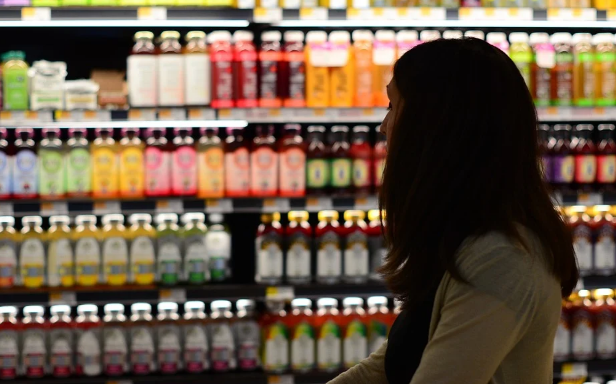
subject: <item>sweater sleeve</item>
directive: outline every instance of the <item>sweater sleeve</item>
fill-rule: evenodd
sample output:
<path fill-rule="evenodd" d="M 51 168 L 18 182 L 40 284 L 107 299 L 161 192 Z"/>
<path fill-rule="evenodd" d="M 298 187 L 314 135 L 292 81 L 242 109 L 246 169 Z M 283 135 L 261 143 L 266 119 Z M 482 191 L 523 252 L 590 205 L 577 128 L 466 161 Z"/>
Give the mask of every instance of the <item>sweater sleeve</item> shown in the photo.
<path fill-rule="evenodd" d="M 384 367 L 384 361 L 387 348 L 387 341 L 385 341 L 380 348 L 358 364 L 346 371 L 327 383 L 328 384 L 388 384 L 385 374 Z"/>

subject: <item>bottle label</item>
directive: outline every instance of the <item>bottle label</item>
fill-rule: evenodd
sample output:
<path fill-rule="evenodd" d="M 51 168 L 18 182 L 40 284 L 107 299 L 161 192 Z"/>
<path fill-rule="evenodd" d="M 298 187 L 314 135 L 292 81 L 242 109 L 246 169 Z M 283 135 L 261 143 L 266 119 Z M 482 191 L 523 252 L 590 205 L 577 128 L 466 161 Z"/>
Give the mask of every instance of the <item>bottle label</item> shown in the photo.
<path fill-rule="evenodd" d="M 225 187 L 227 196 L 232 197 L 243 197 L 248 196 L 250 184 L 250 160 L 248 150 L 245 148 L 240 148 L 232 152 L 228 152 L 224 154 L 225 162 Z"/>
<path fill-rule="evenodd" d="M 11 187 L 12 169 L 11 171 L 11 158 L 4 152 L 0 152 L 0 197 L 5 198 L 9 196 L 12 192 Z"/>
<path fill-rule="evenodd" d="M 182 146 L 173 153 L 173 166 L 172 179 L 173 191 L 175 195 L 195 195 L 197 191 L 197 180 L 196 176 L 197 172 L 197 165 L 196 152 L 193 147 L 186 146 Z"/>
<path fill-rule="evenodd" d="M 180 248 L 179 243 L 180 245 L 179 239 L 173 237 L 173 239 L 159 239 L 158 260 L 158 278 L 161 283 L 168 285 L 174 285 L 178 283 L 180 270 L 181 258 Z"/>
<path fill-rule="evenodd" d="M 205 198 L 218 197 L 222 197 L 224 193 L 224 156 L 222 148 L 218 147 L 212 147 L 198 153 L 198 169 L 199 197 Z"/>
<path fill-rule="evenodd" d="M 185 363 L 187 371 L 193 373 L 199 373 L 205 370 L 209 369 L 209 363 L 208 356 L 209 352 L 208 347 L 208 340 L 205 329 L 202 325 L 188 325 L 184 327 L 184 356 L 183 360 Z"/>
<path fill-rule="evenodd" d="M 323 370 L 332 370 L 339 369 L 341 365 L 341 334 L 339 326 L 331 320 L 329 320 L 322 325 L 318 336 L 317 349 L 318 369 Z"/>
<path fill-rule="evenodd" d="M 510 52 L 510 56 L 512 60 L 516 65 L 521 74 L 524 79 L 526 84 L 529 89 L 531 88 L 530 77 L 530 64 L 532 61 L 532 53 L 528 51 L 524 52 Z"/>
<path fill-rule="evenodd" d="M 237 337 L 236 341 L 238 353 L 238 364 L 241 370 L 252 370 L 257 368 L 261 365 L 259 357 L 261 335 L 261 331 L 258 324 L 255 321 L 247 319 L 248 320 L 240 320 L 234 324 L 234 333 Z"/>
<path fill-rule="evenodd" d="M 279 74 L 278 65 L 282 58 L 281 52 L 277 51 L 260 51 L 258 55 L 259 56 L 260 74 L 260 95 L 259 106 L 263 108 L 279 108 L 281 105 L 281 101 L 278 95 L 278 76 Z"/>
<path fill-rule="evenodd" d="M 185 93 L 185 101 L 186 105 L 206 105 L 210 104 L 211 98 L 210 89 L 211 77 L 210 58 L 208 54 L 204 53 L 192 53 L 184 55 L 185 65 L 185 77 L 184 82 L 186 86 Z"/>
<path fill-rule="evenodd" d="M 593 67 L 594 65 L 594 54 L 589 52 L 583 52 L 578 54 L 578 61 L 581 68 L 581 95 L 579 95 L 576 101 L 576 105 L 581 106 L 593 106 L 595 95 L 595 75 Z"/>
<path fill-rule="evenodd" d="M 347 325 L 343 343 L 343 347 L 344 365 L 347 369 L 352 367 L 367 357 L 367 333 L 365 324 L 358 320 L 354 320 Z"/>
<path fill-rule="evenodd" d="M 75 261 L 77 284 L 84 286 L 91 286 L 97 284 L 99 280 L 100 266 L 100 245 L 96 238 L 92 237 L 83 237 L 85 238 L 78 239 L 75 246 Z"/>
<path fill-rule="evenodd" d="M 30 378 L 39 378 L 45 376 L 45 366 L 47 361 L 46 340 L 46 333 L 41 329 L 29 329 L 24 332 L 23 341 L 22 357 L 25 375 Z"/>
<path fill-rule="evenodd" d="M 230 369 L 234 369 L 236 364 L 235 358 L 234 341 L 230 326 L 226 323 L 212 323 L 210 334 L 212 338 L 211 351 L 211 358 L 212 370 L 217 371 L 226 371 Z"/>
<path fill-rule="evenodd" d="M 596 320 L 597 324 L 596 329 L 596 345 L 595 347 L 598 359 L 608 359 L 616 357 L 616 331 L 615 324 L 616 320 L 613 313 L 610 309 L 605 309 L 600 311 Z"/>
<path fill-rule="evenodd" d="M 158 60 L 158 106 L 184 106 L 184 59 L 182 54 L 161 54 L 157 56 Z"/>
<path fill-rule="evenodd" d="M 355 78 L 355 106 L 362 107 L 373 107 L 373 91 L 374 87 L 373 82 L 373 72 L 374 72 L 372 60 L 372 53 L 371 49 L 356 49 L 354 50 L 355 56 L 356 73 Z"/>
<path fill-rule="evenodd" d="M 145 151 L 145 186 L 147 194 L 153 196 L 162 196 L 170 194 L 171 184 L 171 164 L 169 152 L 163 151 L 156 147 L 148 147 Z"/>
<path fill-rule="evenodd" d="M 259 282 L 263 279 L 271 278 L 276 279 L 282 278 L 283 274 L 283 255 L 281 245 L 282 240 L 278 234 L 272 233 L 258 236 L 256 240 L 257 260 L 257 281 Z"/>
<path fill-rule="evenodd" d="M 384 265 L 387 254 L 387 250 L 385 246 L 384 241 L 382 236 L 378 235 L 379 236 L 369 236 L 368 240 L 370 252 L 370 273 L 372 277 L 380 279 L 381 278 L 377 271 L 382 265 Z"/>
<path fill-rule="evenodd" d="M 205 245 L 205 238 L 203 234 L 197 234 L 189 237 L 184 240 L 184 247 L 185 251 L 184 260 L 184 272 L 185 274 L 184 279 L 192 284 L 202 284 L 208 280 L 209 280 L 208 267 L 208 260 Z"/>
<path fill-rule="evenodd" d="M 296 371 L 310 370 L 314 368 L 315 364 L 315 339 L 314 330 L 312 326 L 306 322 L 302 322 L 295 327 L 292 338 L 291 345 L 292 369 Z"/>
<path fill-rule="evenodd" d="M 110 285 L 122 285 L 126 283 L 128 271 L 128 248 L 126 240 L 121 237 L 115 236 L 104 239 L 103 246 L 103 253 L 104 275 L 103 282 Z"/>
<path fill-rule="evenodd" d="M 572 348 L 573 358 L 580 360 L 586 360 L 594 358 L 594 333 L 592 323 L 592 319 L 590 313 L 583 309 L 580 309 L 574 314 L 572 322 Z"/>
<path fill-rule="evenodd" d="M 311 274 L 311 256 L 310 237 L 300 233 L 292 234 L 287 240 L 289 245 L 286 256 L 286 276 L 289 278 L 310 278 Z"/>
<path fill-rule="evenodd" d="M 564 361 L 570 358 L 571 350 L 571 338 L 570 319 L 564 311 L 561 311 L 561 314 L 558 326 L 556 332 L 554 343 L 554 361 Z"/>
<path fill-rule="evenodd" d="M 131 242 L 130 249 L 130 258 L 132 277 L 131 281 L 141 285 L 153 284 L 155 277 L 155 270 L 154 266 L 155 262 L 155 253 L 153 239 L 147 236 L 139 236 Z"/>
<path fill-rule="evenodd" d="M 102 374 L 101 353 L 101 348 L 99 339 L 99 335 L 92 330 L 86 330 L 78 333 L 76 364 L 76 371 L 77 375 L 95 376 Z"/>
<path fill-rule="evenodd" d="M 241 108 L 257 107 L 258 87 L 257 64 L 257 55 L 255 51 L 250 51 L 244 50 L 236 53 L 236 61 L 239 68 L 237 106 Z"/>
<path fill-rule="evenodd" d="M 43 286 L 45 275 L 45 248 L 43 242 L 38 239 L 27 239 L 22 242 L 20 249 L 20 255 L 19 259 L 21 268 L 21 275 L 23 286 L 30 288 L 37 288 Z"/>
<path fill-rule="evenodd" d="M 28 108 L 29 91 L 28 86 L 28 67 L 24 68 L 17 68 L 3 69 L 2 73 L 3 81 L 3 104 L 5 110 L 27 110 Z"/>
<path fill-rule="evenodd" d="M 234 106 L 233 99 L 233 77 L 232 58 L 229 52 L 211 50 L 212 74 L 212 87 L 213 97 L 211 105 L 214 108 L 230 108 Z"/>
<path fill-rule="evenodd" d="M 352 167 L 352 163 L 350 159 L 333 159 L 332 162 L 331 185 L 334 187 L 347 187 L 351 185 L 351 179 L 352 173 L 351 171 Z"/>
<path fill-rule="evenodd" d="M 552 157 L 552 163 L 553 175 L 552 180 L 557 183 L 569 183 L 573 182 L 574 176 L 575 163 L 573 156 L 568 155 L 564 156 L 559 155 Z"/>
<path fill-rule="evenodd" d="M 64 173 L 65 169 L 63 155 L 58 151 L 55 150 L 39 149 L 40 169 L 39 178 L 40 194 L 41 196 L 50 197 L 56 197 L 64 195 L 65 191 L 65 180 Z"/>
<path fill-rule="evenodd" d="M 215 281 L 220 281 L 226 279 L 229 274 L 227 269 L 228 261 L 230 260 L 231 238 L 230 234 L 224 231 L 218 230 L 213 230 L 210 226 L 210 230 L 205 234 L 206 253 L 210 260 L 209 268 L 210 272 L 210 278 Z"/>
<path fill-rule="evenodd" d="M 616 247 L 613 228 L 610 224 L 606 224 L 599 228 L 596 238 L 594 248 L 594 271 L 599 274 L 608 275 L 612 273 L 616 268 Z"/>
<path fill-rule="evenodd" d="M 128 351 L 126 338 L 123 330 L 118 327 L 112 327 L 106 326 L 103 331 L 103 346 L 104 344 L 103 361 L 105 375 L 116 376 L 126 373 L 127 367 L 127 355 Z"/>
<path fill-rule="evenodd" d="M 145 176 L 144 173 L 144 153 L 142 149 L 137 147 L 130 147 L 125 149 L 121 152 L 120 159 L 120 193 L 126 197 L 133 197 L 142 196 L 144 191 Z"/>
<path fill-rule="evenodd" d="M 73 338 L 71 328 L 60 329 L 56 328 L 50 330 L 50 361 L 51 373 L 56 377 L 67 377 L 72 374 L 73 360 L 72 362 L 73 354 Z"/>
<path fill-rule="evenodd" d="M 596 177 L 597 167 L 596 157 L 593 155 L 575 155 L 575 181 L 579 183 L 590 183 L 594 182 Z"/>
<path fill-rule="evenodd" d="M 330 175 L 329 173 L 330 169 L 328 161 L 323 159 L 308 159 L 307 162 L 307 186 L 310 188 L 323 188 L 327 186 L 330 179 Z"/>
<path fill-rule="evenodd" d="M 35 195 L 38 191 L 38 187 L 37 183 L 38 181 L 37 158 L 36 154 L 30 150 L 20 150 L 13 159 L 13 194 L 20 196 L 30 196 Z"/>
<path fill-rule="evenodd" d="M 134 374 L 145 375 L 153 371 L 155 366 L 154 355 L 154 347 L 153 336 L 149 327 L 145 326 L 135 326 L 131 328 L 131 353 L 130 358 L 131 370 Z"/>
<path fill-rule="evenodd" d="M 306 78 L 305 57 L 304 52 L 285 52 L 285 59 L 288 63 L 289 71 L 289 82 L 288 99 L 285 100 L 285 107 L 299 107 L 297 108 L 305 107 L 305 102 L 306 88 L 305 84 Z"/>
<path fill-rule="evenodd" d="M 280 196 L 291 197 L 304 196 L 306 183 L 306 156 L 305 152 L 298 148 L 290 148 L 281 152 L 280 157 Z"/>
<path fill-rule="evenodd" d="M 264 369 L 271 372 L 280 372 L 288 369 L 289 365 L 289 353 L 288 349 L 289 343 L 288 331 L 285 325 L 281 323 L 276 323 L 268 327 L 265 332 L 265 346 Z"/>
<path fill-rule="evenodd" d="M 556 99 L 553 101 L 556 106 L 568 106 L 572 105 L 573 97 L 573 55 L 568 52 L 562 52 L 555 55 L 555 64 L 551 75 L 555 77 L 556 85 Z"/>
<path fill-rule="evenodd" d="M 50 286 L 59 286 L 68 287 L 74 285 L 74 274 L 73 253 L 70 241 L 69 239 L 58 239 L 49 243 L 48 252 L 48 269 L 47 284 Z"/>
<path fill-rule="evenodd" d="M 613 70 L 616 59 L 616 54 L 613 52 L 605 52 L 601 53 L 597 53 L 596 56 L 597 65 L 599 69 L 600 83 L 600 88 L 601 92 L 597 95 L 596 104 L 600 106 L 611 106 L 616 104 L 616 75 Z"/>
<path fill-rule="evenodd" d="M 131 107 L 157 107 L 157 56 L 153 55 L 131 55 L 128 57 L 127 70 L 128 90 L 129 100 Z"/>
<path fill-rule="evenodd" d="M 380 321 L 375 319 L 370 319 L 368 327 L 369 342 L 368 349 L 368 356 L 373 353 L 377 351 L 387 339 L 389 329 L 388 325 Z"/>
<path fill-rule="evenodd" d="M 550 69 L 546 68 L 542 68 L 538 63 L 539 68 L 536 68 L 535 73 L 533 78 L 534 90 L 534 101 L 537 106 L 549 106 L 551 97 L 550 92 L 550 77 L 551 79 Z M 537 59 L 539 59 L 541 55 L 536 55 Z"/>
<path fill-rule="evenodd" d="M 92 187 L 93 195 L 97 197 L 114 197 L 118 194 L 119 171 L 118 162 L 116 154 L 111 148 L 96 148 L 92 153 L 93 170 L 92 171 Z"/>
<path fill-rule="evenodd" d="M 19 349 L 18 342 L 18 335 L 16 331 L 10 330 L 0 331 L 0 357 L 2 360 L 2 364 L 0 367 L 0 379 L 13 379 L 17 376 L 18 358 L 18 353 Z"/>
<path fill-rule="evenodd" d="M 71 150 L 68 154 L 66 175 L 67 183 L 67 193 L 76 195 L 89 193 L 91 190 L 91 163 L 90 152 L 84 148 L 76 148 Z"/>
<path fill-rule="evenodd" d="M 579 225 L 573 229 L 572 233 L 573 237 L 573 246 L 576 256 L 579 268 L 582 274 L 586 273 L 587 275 L 592 269 L 592 231 L 587 225 Z"/>
<path fill-rule="evenodd" d="M 339 237 L 333 232 L 327 232 L 317 239 L 317 276 L 324 277 L 339 277 L 342 272 L 342 260 Z"/>
<path fill-rule="evenodd" d="M 253 195 L 258 196 L 273 196 L 277 194 L 278 180 L 278 154 L 270 148 L 262 147 L 250 154 L 251 159 L 250 163 L 251 167 L 251 190 Z"/>
<path fill-rule="evenodd" d="M 353 159 L 353 185 L 356 187 L 366 187 L 370 185 L 370 163 L 368 159 Z"/>
<path fill-rule="evenodd" d="M 344 254 L 344 276 L 368 276 L 368 271 L 369 258 L 368 253 L 368 242 L 366 234 L 358 230 L 348 235 L 347 242 Z"/>
<path fill-rule="evenodd" d="M 17 269 L 17 261 L 16 244 L 13 240 L 0 239 L 0 288 L 9 288 L 14 286 Z"/>
<path fill-rule="evenodd" d="M 181 367 L 181 348 L 179 334 L 179 328 L 175 325 L 164 325 L 158 329 L 158 363 L 161 373 L 176 373 Z"/>
<path fill-rule="evenodd" d="M 597 180 L 598 182 L 607 184 L 616 182 L 616 155 L 598 155 L 597 158 Z"/>

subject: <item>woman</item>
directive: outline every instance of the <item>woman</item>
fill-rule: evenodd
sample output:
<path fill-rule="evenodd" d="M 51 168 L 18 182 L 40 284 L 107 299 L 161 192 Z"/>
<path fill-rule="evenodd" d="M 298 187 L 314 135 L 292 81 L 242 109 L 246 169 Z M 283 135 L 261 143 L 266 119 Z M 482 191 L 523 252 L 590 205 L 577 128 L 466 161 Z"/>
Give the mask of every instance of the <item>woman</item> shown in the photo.
<path fill-rule="evenodd" d="M 518 69 L 505 53 L 480 39 L 436 40 L 414 48 L 402 56 L 395 65 L 393 79 L 388 87 L 390 110 L 381 127 L 388 139 L 388 152 L 380 200 L 387 213 L 385 233 L 391 249 L 382 270 L 390 291 L 403 302 L 403 310 L 393 326 L 387 342 L 366 360 L 330 382 L 336 384 L 551 384 L 553 341 L 560 315 L 561 299 L 572 293 L 578 277 L 571 236 L 562 218 L 554 208 L 542 178 L 538 157 L 536 129 L 537 117 L 530 94 Z"/>

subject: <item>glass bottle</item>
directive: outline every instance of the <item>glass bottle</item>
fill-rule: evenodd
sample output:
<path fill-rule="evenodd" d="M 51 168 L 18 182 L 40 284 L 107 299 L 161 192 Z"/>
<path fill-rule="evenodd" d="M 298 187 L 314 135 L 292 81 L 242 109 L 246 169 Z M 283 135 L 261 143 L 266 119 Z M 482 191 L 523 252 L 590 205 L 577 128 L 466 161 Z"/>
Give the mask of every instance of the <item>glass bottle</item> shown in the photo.
<path fill-rule="evenodd" d="M 158 106 L 175 107 L 184 105 L 184 91 L 185 87 L 184 82 L 184 59 L 182 53 L 182 47 L 179 41 L 180 37 L 180 33 L 176 31 L 163 31 L 160 37 L 161 41 L 158 50 L 158 67 L 157 71 L 158 75 Z"/>
<path fill-rule="evenodd" d="M 46 257 L 44 237 L 44 233 L 42 227 L 42 218 L 39 216 L 26 216 L 22 218 L 21 241 L 19 249 L 19 264 L 21 268 L 21 281 L 24 286 L 28 288 L 39 288 L 45 284 L 46 268 Z"/>
<path fill-rule="evenodd" d="M 190 284 L 203 284 L 209 280 L 209 261 L 206 251 L 205 236 L 207 232 L 207 228 L 205 224 L 205 214 L 198 212 L 193 213 L 187 213 L 182 216 L 182 222 L 185 223 L 181 233 L 183 240 L 183 257 L 184 263 L 183 270 L 184 274 L 183 279 Z"/>
<path fill-rule="evenodd" d="M 209 340 L 206 327 L 207 316 L 205 313 L 205 304 L 200 301 L 189 301 L 184 304 L 184 309 L 182 333 L 183 337 L 183 359 L 186 371 L 192 373 L 200 373 L 210 368 L 209 353 Z"/>
<path fill-rule="evenodd" d="M 233 333 L 231 329 L 230 323 L 233 317 L 231 310 L 231 302 L 224 300 L 216 300 L 211 303 L 210 327 L 209 332 L 211 336 L 211 354 L 212 370 L 216 372 L 226 372 L 235 369 L 237 365 L 235 353 L 235 345 Z"/>
<path fill-rule="evenodd" d="M 77 285 L 84 286 L 91 286 L 96 285 L 99 281 L 99 276 L 101 265 L 101 250 L 99 242 L 99 232 L 96 226 L 97 220 L 96 216 L 92 215 L 80 215 L 75 218 L 76 227 L 73 233 L 73 239 L 75 246 L 75 275 Z"/>
<path fill-rule="evenodd" d="M 300 197 L 305 195 L 306 179 L 306 154 L 303 141 L 301 134 L 301 126 L 297 124 L 286 124 L 283 129 L 283 136 L 280 142 L 279 150 L 280 174 L 279 179 L 280 191 L 279 193 L 281 197 Z"/>
<path fill-rule="evenodd" d="M 171 155 L 170 144 L 165 136 L 166 134 L 166 128 L 151 128 L 146 131 L 147 139 L 146 138 L 145 160 L 145 194 L 152 197 L 169 196 L 171 193 Z"/>
<path fill-rule="evenodd" d="M 580 124 L 575 127 L 576 143 L 573 149 L 575 161 L 575 181 L 579 190 L 586 191 L 592 191 L 596 178 L 597 166 L 597 162 L 595 154 L 595 145 L 592 136 L 594 128 L 591 124 Z"/>
<path fill-rule="evenodd" d="M 337 211 L 326 210 L 318 213 L 319 222 L 315 231 L 316 259 L 316 279 L 318 283 L 325 284 L 334 284 L 340 281 L 342 273 L 342 259 L 341 230 L 337 221 L 339 216 Z"/>
<path fill-rule="evenodd" d="M 306 284 L 311 281 L 312 263 L 312 229 L 308 223 L 309 213 L 306 211 L 291 211 L 288 213 L 289 225 L 285 230 L 286 254 L 286 275 L 287 281 L 291 284 Z"/>
<path fill-rule="evenodd" d="M 157 261 L 158 281 L 164 285 L 174 285 L 178 284 L 181 272 L 181 265 L 182 261 L 181 254 L 181 239 L 179 236 L 178 218 L 176 214 L 169 213 L 167 214 L 160 214 L 156 216 L 157 230 L 157 247 L 158 257 Z"/>
<path fill-rule="evenodd" d="M 92 175 L 91 168 L 91 161 L 90 144 L 87 138 L 87 130 L 84 128 L 72 128 L 68 130 L 69 137 L 67 144 L 66 175 L 67 176 L 66 187 L 66 192 L 69 197 L 85 197 L 91 195 L 92 187 L 91 179 Z"/>
<path fill-rule="evenodd" d="M 368 298 L 367 302 L 368 308 L 367 325 L 368 347 L 368 355 L 378 350 L 387 339 L 390 328 L 393 324 L 394 319 L 387 306 L 388 304 L 388 299 L 383 296 L 374 296 Z"/>
<path fill-rule="evenodd" d="M 15 129 L 16 137 L 14 144 L 15 152 L 12 162 L 13 166 L 13 171 L 12 190 L 14 198 L 22 199 L 35 198 L 38 194 L 38 159 L 36 153 L 36 148 L 34 140 L 34 132 L 32 128 L 19 128 Z"/>
<path fill-rule="evenodd" d="M 598 124 L 599 141 L 597 148 L 597 182 L 600 190 L 613 190 L 616 179 L 616 150 L 615 131 L 616 127 L 612 124 Z"/>
<path fill-rule="evenodd" d="M 24 317 L 22 320 L 22 344 L 21 348 L 22 362 L 22 368 L 23 372 L 27 378 L 41 378 L 46 374 L 47 358 L 47 343 L 46 343 L 48 327 L 43 316 L 44 310 L 43 306 L 31 305 L 23 308 Z"/>
<path fill-rule="evenodd" d="M 51 316 L 49 322 L 49 353 L 50 371 L 53 376 L 59 378 L 63 378 L 71 376 L 74 372 L 73 355 L 74 357 L 74 341 L 70 306 L 66 305 L 53 305 L 50 309 Z"/>
<path fill-rule="evenodd" d="M 0 378 L 6 380 L 15 379 L 19 371 L 19 331 L 20 325 L 17 319 L 17 308 L 13 306 L 2 306 L 0 309 L 0 338 L 3 342 L 4 347 L 1 355 L 3 363 L 0 369 Z"/>
<path fill-rule="evenodd" d="M 151 314 L 151 305 L 146 303 L 135 303 L 131 305 L 130 330 L 130 371 L 136 375 L 146 375 L 152 373 L 155 368 L 155 349 L 153 327 L 153 318 Z"/>
<path fill-rule="evenodd" d="M 573 83 L 574 81 L 574 105 L 579 106 L 592 106 L 595 99 L 595 86 L 594 59 L 594 51 L 592 43 L 592 35 L 588 33 L 575 33 L 572 38 L 573 48 L 574 70 Z"/>
<path fill-rule="evenodd" d="M 564 124 L 558 124 L 554 126 L 554 136 L 555 140 L 551 150 L 552 156 L 552 162 L 551 162 L 553 173 L 551 179 L 555 188 L 564 191 L 571 189 L 571 184 L 574 180 L 575 172 L 575 161 L 572 153 L 571 136 L 571 126 Z"/>
<path fill-rule="evenodd" d="M 15 285 L 18 272 L 17 268 L 18 246 L 18 236 L 14 227 L 15 225 L 15 219 L 11 216 L 0 216 L 0 288 L 11 288 Z M 0 378 L 2 377 L 0 373 Z"/>
<path fill-rule="evenodd" d="M 261 316 L 260 323 L 263 335 L 264 343 L 262 350 L 262 359 L 265 372 L 276 373 L 284 372 L 289 369 L 289 335 L 287 326 L 285 322 L 287 314 L 285 310 L 283 301 L 278 301 L 268 300 L 266 303 L 267 312 Z"/>
<path fill-rule="evenodd" d="M 306 165 L 306 195 L 325 195 L 330 185 L 330 178 L 329 147 L 324 143 L 325 131 L 325 126 L 308 126 L 307 131 L 308 136 L 307 140 Z"/>
<path fill-rule="evenodd" d="M 66 192 L 65 179 L 65 166 L 64 162 L 65 156 L 65 149 L 60 136 L 60 128 L 45 128 L 42 130 L 43 138 L 39 144 L 38 154 L 40 167 L 39 172 L 39 194 L 42 199 L 55 199 L 64 197 Z"/>
<path fill-rule="evenodd" d="M 359 284 L 363 283 L 367 280 L 369 272 L 369 256 L 368 245 L 367 226 L 364 220 L 366 214 L 362 211 L 356 210 L 349 210 L 344 212 L 344 216 L 345 222 L 344 227 L 344 231 L 346 239 L 345 243 L 343 263 L 343 278 L 346 282 Z"/>
<path fill-rule="evenodd" d="M 50 227 L 47 233 L 48 248 L 47 251 L 47 286 L 56 286 L 69 287 L 74 285 L 74 264 L 73 249 L 71 241 L 70 216 L 60 215 L 58 216 L 50 216 L 49 221 Z"/>
<path fill-rule="evenodd" d="M 318 335 L 317 344 L 317 367 L 319 371 L 332 372 L 339 371 L 342 367 L 342 359 L 341 322 L 340 314 L 338 310 L 338 300 L 331 298 L 322 298 L 317 301 L 318 310 L 314 321 L 316 333 Z"/>
<path fill-rule="evenodd" d="M 572 42 L 572 36 L 568 33 L 556 33 L 551 36 L 550 41 L 554 48 L 555 53 L 554 55 L 555 63 L 551 71 L 550 77 L 551 85 L 551 104 L 557 106 L 570 106 L 573 102 L 573 65 Z"/>
<path fill-rule="evenodd" d="M 211 101 L 211 68 L 209 52 L 206 41 L 206 34 L 201 31 L 189 31 L 185 37 L 186 43 L 184 52 L 185 68 L 185 105 L 195 105 L 200 106 L 209 105 Z"/>
<path fill-rule="evenodd" d="M 259 197 L 268 197 L 277 196 L 278 192 L 278 172 L 279 164 L 278 153 L 276 149 L 276 140 L 274 136 L 274 128 L 271 124 L 264 128 L 260 125 L 256 127 L 256 135 L 252 142 L 250 158 L 251 180 L 251 195 Z"/>
<path fill-rule="evenodd" d="M 260 351 L 261 347 L 261 331 L 257 322 L 256 307 L 254 300 L 246 299 L 241 299 L 236 302 L 237 316 L 233 324 L 234 335 L 238 357 L 238 365 L 241 370 L 254 370 L 261 367 Z"/>
<path fill-rule="evenodd" d="M 373 160 L 373 150 L 368 140 L 369 126 L 353 126 L 353 134 L 350 149 L 350 153 L 352 160 L 352 183 L 356 195 L 369 195 L 372 191 L 372 182 L 373 178 L 371 173 L 372 169 L 371 165 Z"/>
<path fill-rule="evenodd" d="M 225 194 L 229 197 L 248 197 L 250 192 L 250 157 L 247 144 L 244 139 L 243 133 L 243 129 L 239 128 L 227 128 L 227 137 L 224 144 Z"/>
<path fill-rule="evenodd" d="M 127 360 L 128 354 L 128 348 L 125 330 L 126 317 L 124 314 L 124 308 L 123 304 L 111 303 L 104 306 L 104 314 L 103 321 L 104 325 L 103 330 L 103 370 L 105 375 L 112 376 L 125 375 L 128 371 L 128 364 Z"/>
<path fill-rule="evenodd" d="M 129 222 L 131 225 L 127 232 L 126 237 L 130 241 L 129 254 L 130 265 L 129 272 L 129 282 L 144 285 L 152 284 L 155 279 L 155 261 L 156 255 L 154 243 L 156 233 L 151 224 L 152 220 L 151 214 L 134 214 L 129 217 Z"/>
<path fill-rule="evenodd" d="M 145 181 L 144 170 L 144 144 L 139 137 L 139 128 L 122 128 L 123 136 L 119 142 L 120 163 L 119 186 L 120 196 L 126 198 L 138 198 L 144 196 L 144 185 Z"/>
<path fill-rule="evenodd" d="M 103 282 L 110 285 L 125 285 L 128 279 L 129 265 L 129 255 L 128 246 L 126 238 L 126 229 L 124 225 L 124 216 L 120 214 L 109 214 L 102 217 L 103 230 L 101 234 L 103 238 L 102 243 Z"/>
<path fill-rule="evenodd" d="M 90 304 L 85 304 L 77 306 L 77 311 L 78 315 L 75 320 L 76 358 L 75 370 L 77 375 L 82 376 L 99 376 L 102 372 L 101 349 L 101 324 L 96 305 Z"/>
<path fill-rule="evenodd" d="M 158 366 L 161 373 L 166 374 L 175 374 L 182 368 L 180 334 L 180 329 L 178 325 L 179 316 L 178 313 L 178 304 L 174 302 L 160 302 L 157 307 L 158 311 L 157 318 L 157 342 Z"/>
<path fill-rule="evenodd" d="M 96 134 L 97 136 L 91 146 L 92 172 L 92 193 L 94 198 L 117 198 L 119 190 L 119 164 L 118 159 L 117 146 L 113 136 L 113 130 L 109 128 L 96 128 Z"/>
<path fill-rule="evenodd" d="M 282 242 L 283 230 L 280 221 L 280 213 L 261 214 L 261 223 L 258 228 L 255 242 L 256 256 L 256 271 L 255 282 L 271 285 L 276 285 L 282 283 L 283 273 L 283 263 Z"/>
<path fill-rule="evenodd" d="M 158 77 L 157 70 L 157 65 L 156 48 L 154 44 L 154 33 L 146 31 L 135 32 L 134 39 L 135 43 L 127 60 L 127 72 L 128 94 L 129 103 L 131 107 L 156 107 L 158 102 L 157 87 L 157 81 Z"/>
<path fill-rule="evenodd" d="M 366 315 L 363 307 L 364 303 L 363 299 L 356 297 L 348 297 L 343 300 L 343 326 L 342 332 L 344 336 L 343 341 L 343 364 L 346 369 L 350 368 L 359 363 L 368 356 L 368 346 L 366 322 Z"/>
<path fill-rule="evenodd" d="M 199 198 L 219 198 L 224 196 L 224 156 L 221 139 L 218 135 L 218 128 L 215 127 L 201 128 L 201 136 L 197 145 L 198 156 L 197 166 L 198 178 L 198 192 L 197 194 Z"/>
<path fill-rule="evenodd" d="M 315 331 L 313 323 L 313 319 L 312 302 L 308 299 L 302 298 L 292 299 L 291 306 L 292 309 L 290 315 L 289 322 L 291 345 L 290 351 L 291 353 L 291 369 L 295 372 L 307 372 L 311 371 L 316 367 L 315 354 Z"/>
<path fill-rule="evenodd" d="M 331 192 L 335 195 L 348 195 L 352 190 L 352 163 L 348 138 L 348 134 L 349 130 L 347 126 L 335 126 L 331 128 L 330 142 L 331 142 Z"/>
<path fill-rule="evenodd" d="M 11 156 L 9 148 L 9 143 L 6 139 L 8 134 L 6 128 L 0 127 L 0 199 L 7 199 L 11 197 L 12 191 L 12 180 L 13 176 L 12 174 L 13 170 L 11 166 L 12 166 Z"/>
<path fill-rule="evenodd" d="M 197 192 L 197 156 L 194 139 L 191 136 L 192 132 L 192 128 L 176 128 L 173 143 L 175 150 L 172 155 L 172 171 L 171 175 L 172 185 L 172 193 L 176 196 L 194 196 Z"/>
<path fill-rule="evenodd" d="M 231 276 L 230 266 L 231 250 L 231 235 L 229 229 L 224 223 L 224 218 L 222 214 L 209 214 L 210 225 L 205 236 L 206 252 L 210 260 L 209 271 L 210 277 L 212 281 L 223 281 L 227 279 Z"/>

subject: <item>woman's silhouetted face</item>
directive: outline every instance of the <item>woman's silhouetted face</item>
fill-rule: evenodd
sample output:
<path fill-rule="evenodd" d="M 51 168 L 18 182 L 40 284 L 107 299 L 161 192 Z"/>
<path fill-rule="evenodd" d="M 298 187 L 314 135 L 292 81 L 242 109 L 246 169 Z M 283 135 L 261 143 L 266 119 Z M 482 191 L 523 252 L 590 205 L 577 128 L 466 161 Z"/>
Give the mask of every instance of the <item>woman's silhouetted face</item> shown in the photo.
<path fill-rule="evenodd" d="M 394 80 L 392 79 L 387 87 L 387 93 L 390 103 L 388 108 L 388 112 L 382 123 L 380 127 L 380 131 L 389 139 L 390 135 L 389 134 L 393 128 L 396 118 L 398 115 L 399 111 L 402 107 L 399 93 Z"/>

